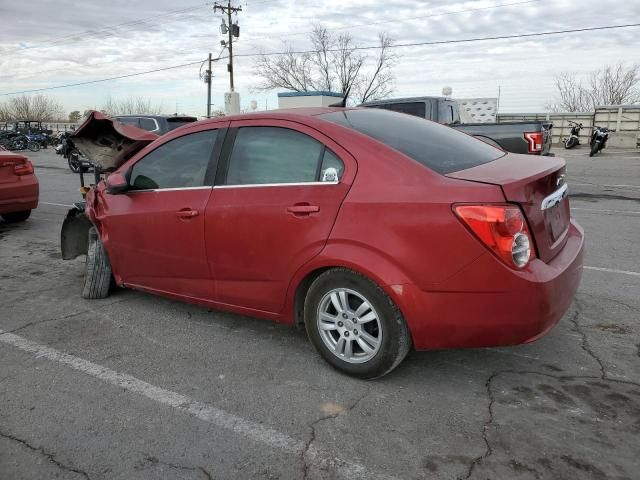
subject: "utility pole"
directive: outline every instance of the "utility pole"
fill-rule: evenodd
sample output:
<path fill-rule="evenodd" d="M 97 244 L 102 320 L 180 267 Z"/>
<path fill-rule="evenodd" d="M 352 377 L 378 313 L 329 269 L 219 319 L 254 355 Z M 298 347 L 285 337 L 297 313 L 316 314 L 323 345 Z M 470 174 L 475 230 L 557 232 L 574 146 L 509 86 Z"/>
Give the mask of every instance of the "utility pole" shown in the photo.
<path fill-rule="evenodd" d="M 242 11 L 242 7 L 233 7 L 231 4 L 231 0 L 228 1 L 226 6 L 222 5 L 214 4 L 214 12 L 219 10 L 227 14 L 228 25 L 223 22 L 221 26 L 221 31 L 223 34 L 228 33 L 228 40 L 226 43 L 229 53 L 228 71 L 230 76 L 230 91 L 234 92 L 233 61 L 233 37 L 239 37 L 239 25 L 232 23 L 232 14 Z"/>
<path fill-rule="evenodd" d="M 212 78 L 212 55 L 213 54 L 209 53 L 208 60 L 208 68 L 206 72 L 207 94 L 207 118 L 211 118 L 211 100 Z"/>

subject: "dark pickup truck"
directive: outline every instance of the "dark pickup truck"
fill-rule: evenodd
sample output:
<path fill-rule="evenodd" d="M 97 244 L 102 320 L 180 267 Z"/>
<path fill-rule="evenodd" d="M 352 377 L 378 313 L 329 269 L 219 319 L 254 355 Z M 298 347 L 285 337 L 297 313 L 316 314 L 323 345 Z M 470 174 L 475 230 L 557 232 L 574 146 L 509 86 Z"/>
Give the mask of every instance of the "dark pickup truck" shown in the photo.
<path fill-rule="evenodd" d="M 360 107 L 377 108 L 392 110 L 413 115 L 447 125 L 509 152 L 538 155 L 549 155 L 552 141 L 551 130 L 553 124 L 546 122 L 533 121 L 525 122 L 484 123 L 460 123 L 459 107 L 456 101 L 445 97 L 414 97 L 412 98 L 390 99 L 369 102 L 359 105 Z"/>

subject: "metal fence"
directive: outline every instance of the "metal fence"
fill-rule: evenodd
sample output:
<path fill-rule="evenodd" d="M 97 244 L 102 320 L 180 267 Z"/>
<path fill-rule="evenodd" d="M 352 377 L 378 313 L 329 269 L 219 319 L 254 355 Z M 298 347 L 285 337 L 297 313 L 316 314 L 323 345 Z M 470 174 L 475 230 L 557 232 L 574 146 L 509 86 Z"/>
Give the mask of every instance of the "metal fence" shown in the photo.
<path fill-rule="evenodd" d="M 581 143 L 588 144 L 592 130 L 593 125 L 605 127 L 611 130 L 615 130 L 617 135 L 635 137 L 635 145 L 640 148 L 640 105 L 625 105 L 621 106 L 608 106 L 598 107 L 595 112 L 571 113 L 504 113 L 498 114 L 498 122 L 536 120 L 553 122 L 552 137 L 554 144 L 561 143 L 563 138 L 568 138 L 572 125 L 568 122 L 572 121 L 584 124 L 580 134 Z"/>

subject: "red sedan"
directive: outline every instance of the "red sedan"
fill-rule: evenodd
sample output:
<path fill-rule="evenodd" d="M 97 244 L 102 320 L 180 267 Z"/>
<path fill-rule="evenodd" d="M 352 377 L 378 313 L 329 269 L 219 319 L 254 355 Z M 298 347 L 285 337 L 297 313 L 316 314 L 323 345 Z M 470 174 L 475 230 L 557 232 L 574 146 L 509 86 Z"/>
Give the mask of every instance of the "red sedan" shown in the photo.
<path fill-rule="evenodd" d="M 38 206 L 39 187 L 32 163 L 26 157 L 20 154 L 7 151 L 0 146 L 0 216 L 7 222 L 17 222 L 26 220 L 30 215 L 31 211 Z"/>
<path fill-rule="evenodd" d="M 305 327 L 312 343 L 331 365 L 356 377 L 380 377 L 398 366 L 412 346 L 418 350 L 519 344 L 533 341 L 548 332 L 567 311 L 581 279 L 584 235 L 580 226 L 571 219 L 563 159 L 510 154 L 450 128 L 412 116 L 384 110 L 325 108 L 269 112 L 196 122 L 158 138 L 94 114 L 73 138 L 77 148 L 112 173 L 88 193 L 85 212 L 71 211 L 63 229 L 63 257 L 68 258 L 88 252 L 84 297 L 104 298 L 114 284 L 220 309 Z"/>

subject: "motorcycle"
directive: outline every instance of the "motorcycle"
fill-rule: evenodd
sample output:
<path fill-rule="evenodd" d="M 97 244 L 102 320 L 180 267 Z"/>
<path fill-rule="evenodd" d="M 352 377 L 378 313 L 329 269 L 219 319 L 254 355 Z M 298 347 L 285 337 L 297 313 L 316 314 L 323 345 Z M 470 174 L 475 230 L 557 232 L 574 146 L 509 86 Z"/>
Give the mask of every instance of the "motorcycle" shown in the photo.
<path fill-rule="evenodd" d="M 70 138 L 70 133 L 65 133 L 59 136 L 60 144 L 55 149 L 56 154 L 62 155 L 67 160 L 70 170 L 75 173 L 79 173 L 86 172 L 89 168 L 88 162 L 86 162 L 78 151 Z"/>
<path fill-rule="evenodd" d="M 564 148 L 566 149 L 570 149 L 580 144 L 579 138 L 579 134 L 582 127 L 582 123 L 578 123 L 571 121 L 567 122 L 572 125 L 570 136 L 564 139 L 563 138 Z"/>
<path fill-rule="evenodd" d="M 591 148 L 589 157 L 592 157 L 601 150 L 605 148 L 609 135 L 611 131 L 605 127 L 594 126 L 591 138 L 590 144 Z"/>

